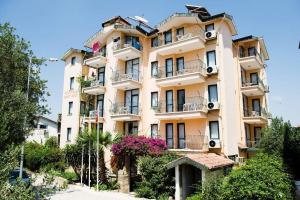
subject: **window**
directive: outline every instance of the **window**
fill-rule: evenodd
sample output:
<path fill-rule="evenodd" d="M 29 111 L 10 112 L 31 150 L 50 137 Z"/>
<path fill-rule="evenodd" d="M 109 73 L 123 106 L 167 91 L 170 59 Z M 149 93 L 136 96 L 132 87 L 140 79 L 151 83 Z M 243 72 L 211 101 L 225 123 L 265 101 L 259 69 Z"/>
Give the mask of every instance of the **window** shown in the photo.
<path fill-rule="evenodd" d="M 151 138 L 157 138 L 158 136 L 158 124 L 151 124 Z"/>
<path fill-rule="evenodd" d="M 104 103 L 104 94 L 101 94 L 97 96 L 97 108 L 96 108 L 98 111 L 98 115 L 99 117 L 103 117 Z"/>
<path fill-rule="evenodd" d="M 136 121 L 128 121 L 130 122 L 126 122 L 124 123 L 125 135 L 130 135 L 139 133 L 138 132 L 138 122 Z"/>
<path fill-rule="evenodd" d="M 248 49 L 248 56 L 255 56 L 256 55 L 256 51 L 255 47 L 251 47 L 249 48 Z"/>
<path fill-rule="evenodd" d="M 165 32 L 164 33 L 164 44 L 167 44 L 172 43 L 172 31 L 170 30 Z"/>
<path fill-rule="evenodd" d="M 72 57 L 71 60 L 71 65 L 75 65 L 76 61 L 76 57 Z"/>
<path fill-rule="evenodd" d="M 184 27 L 180 28 L 179 27 L 176 31 L 176 35 L 177 39 L 181 39 L 179 38 L 184 35 Z"/>
<path fill-rule="evenodd" d="M 173 123 L 167 123 L 166 126 L 166 141 L 168 148 L 172 149 L 173 147 Z"/>
<path fill-rule="evenodd" d="M 80 103 L 80 114 L 83 115 L 85 114 L 86 104 L 86 102 L 82 101 Z"/>
<path fill-rule="evenodd" d="M 125 72 L 128 76 L 129 77 L 134 80 L 138 81 L 139 79 L 139 58 L 135 58 L 137 59 L 134 59 L 126 61 Z"/>
<path fill-rule="evenodd" d="M 105 67 L 102 67 L 98 69 L 98 77 L 99 85 L 104 86 L 105 80 Z"/>
<path fill-rule="evenodd" d="M 218 102 L 218 93 L 217 84 L 213 84 L 215 85 L 208 85 L 208 94 L 209 102 Z"/>
<path fill-rule="evenodd" d="M 73 111 L 73 102 L 69 102 L 68 109 L 68 115 L 72 115 Z"/>
<path fill-rule="evenodd" d="M 216 53 L 214 49 L 213 51 L 209 51 L 205 54 L 207 54 L 207 66 L 215 66 L 216 64 Z"/>
<path fill-rule="evenodd" d="M 157 47 L 158 45 L 158 37 L 153 37 L 155 38 L 151 38 L 151 47 Z"/>
<path fill-rule="evenodd" d="M 47 125 L 43 124 L 40 124 L 39 127 L 41 129 L 47 129 Z"/>
<path fill-rule="evenodd" d="M 67 128 L 67 140 L 68 142 L 71 141 L 71 128 Z"/>
<path fill-rule="evenodd" d="M 254 73 L 250 73 L 250 80 L 252 85 L 258 85 L 258 73 L 256 72 Z"/>
<path fill-rule="evenodd" d="M 151 63 L 151 77 L 157 77 L 158 73 L 158 62 L 156 61 L 152 62 Z"/>
<path fill-rule="evenodd" d="M 252 108 L 253 106 L 252 111 L 253 111 L 257 112 L 254 114 L 258 113 L 257 114 L 261 115 L 261 114 L 260 99 L 252 99 Z"/>
<path fill-rule="evenodd" d="M 210 139 L 219 139 L 219 122 L 217 121 L 210 121 L 209 124 L 210 135 Z"/>
<path fill-rule="evenodd" d="M 173 75 L 173 59 L 171 58 L 169 58 L 165 60 L 166 68 L 166 77 L 172 77 Z"/>
<path fill-rule="evenodd" d="M 183 109 L 185 102 L 185 90 L 183 89 L 181 90 L 177 90 L 177 111 L 183 111 Z"/>
<path fill-rule="evenodd" d="M 166 112 L 173 112 L 173 92 L 172 90 L 168 90 L 167 92 L 166 90 Z"/>
<path fill-rule="evenodd" d="M 179 73 L 183 73 L 185 67 L 184 66 L 184 57 L 181 57 L 176 59 L 176 64 L 177 70 Z"/>
<path fill-rule="evenodd" d="M 154 107 L 158 107 L 158 92 L 151 92 L 151 107 L 153 108 Z"/>
<path fill-rule="evenodd" d="M 139 50 L 141 49 L 141 45 L 139 41 L 139 38 L 134 36 L 126 36 L 125 39 L 125 44 L 128 44 L 135 48 Z"/>
<path fill-rule="evenodd" d="M 206 32 L 214 30 L 214 24 L 212 23 L 213 24 L 209 24 L 205 25 L 205 30 Z"/>
<path fill-rule="evenodd" d="M 134 89 L 132 90 L 126 90 L 125 93 L 125 106 L 129 109 L 129 113 L 134 114 L 138 114 L 139 112 L 139 91 L 138 89 Z"/>
<path fill-rule="evenodd" d="M 71 77 L 70 80 L 69 90 L 73 90 L 74 88 L 74 77 Z"/>
<path fill-rule="evenodd" d="M 185 124 L 183 123 L 179 123 L 177 124 L 178 138 L 178 148 L 180 149 L 184 149 L 186 147 L 185 134 Z"/>

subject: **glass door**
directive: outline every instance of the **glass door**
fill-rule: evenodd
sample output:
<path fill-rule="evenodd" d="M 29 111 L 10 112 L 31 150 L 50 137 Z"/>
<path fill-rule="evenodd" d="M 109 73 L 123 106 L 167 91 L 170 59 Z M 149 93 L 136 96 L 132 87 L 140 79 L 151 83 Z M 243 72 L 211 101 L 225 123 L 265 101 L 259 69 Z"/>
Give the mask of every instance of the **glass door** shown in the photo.
<path fill-rule="evenodd" d="M 251 73 L 250 76 L 250 80 L 252 85 L 258 85 L 258 73 L 257 72 L 255 73 Z"/>
<path fill-rule="evenodd" d="M 184 89 L 182 90 L 177 90 L 177 111 L 183 111 L 183 107 L 185 103 L 185 91 Z"/>
<path fill-rule="evenodd" d="M 166 77 L 172 77 L 173 75 L 173 59 L 171 58 L 168 59 L 167 58 L 165 62 L 166 66 Z"/>
<path fill-rule="evenodd" d="M 168 148 L 172 149 L 173 147 L 173 123 L 167 123 L 166 126 L 166 141 Z"/>
<path fill-rule="evenodd" d="M 261 135 L 261 127 L 254 127 L 254 134 L 255 144 L 256 144 L 260 141 Z"/>
<path fill-rule="evenodd" d="M 97 108 L 96 108 L 98 111 L 99 117 L 103 117 L 104 103 L 104 94 L 101 94 L 97 96 Z"/>
<path fill-rule="evenodd" d="M 186 147 L 185 134 L 185 124 L 183 123 L 179 123 L 177 124 L 178 136 L 178 148 L 180 149 L 184 149 Z"/>
<path fill-rule="evenodd" d="M 218 98 L 217 85 L 215 84 L 213 85 L 209 85 L 208 88 L 208 92 L 209 102 L 218 102 Z"/>
<path fill-rule="evenodd" d="M 253 111 L 257 112 L 260 116 L 261 115 L 260 100 L 258 99 L 253 99 L 252 101 Z"/>
<path fill-rule="evenodd" d="M 172 90 L 168 90 L 167 92 L 166 90 L 166 112 L 173 112 L 173 92 Z"/>
<path fill-rule="evenodd" d="M 129 90 L 125 91 L 125 106 L 129 113 L 134 114 L 138 114 L 139 110 L 139 90 L 137 89 L 133 89 L 135 90 Z"/>
<path fill-rule="evenodd" d="M 183 73 L 184 71 L 184 67 L 185 69 L 184 64 L 184 57 L 179 57 L 181 58 L 177 58 L 176 61 L 177 72 L 179 73 Z"/>
<path fill-rule="evenodd" d="M 130 79 L 138 81 L 139 79 L 139 58 L 135 58 L 137 59 L 134 59 L 126 61 L 125 72 L 126 75 L 127 73 L 128 79 Z"/>
<path fill-rule="evenodd" d="M 102 67 L 98 69 L 98 79 L 99 85 L 104 86 L 105 80 L 105 67 Z"/>

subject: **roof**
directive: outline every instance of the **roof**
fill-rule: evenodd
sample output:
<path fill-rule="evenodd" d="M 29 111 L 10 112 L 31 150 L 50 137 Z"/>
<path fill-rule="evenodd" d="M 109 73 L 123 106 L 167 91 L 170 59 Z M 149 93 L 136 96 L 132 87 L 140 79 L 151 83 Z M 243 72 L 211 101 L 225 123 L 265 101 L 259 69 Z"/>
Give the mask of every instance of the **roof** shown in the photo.
<path fill-rule="evenodd" d="M 223 157 L 225 156 L 218 155 L 214 153 L 202 153 L 198 154 L 186 154 L 185 156 L 175 160 L 167 164 L 166 168 L 170 169 L 182 164 L 189 164 L 194 166 L 200 169 L 204 170 L 208 169 L 209 170 L 220 169 L 218 168 L 229 167 L 231 166 L 235 163 L 230 159 Z"/>
<path fill-rule="evenodd" d="M 40 118 L 45 120 L 49 122 L 57 124 L 57 122 L 47 117 L 43 116 L 39 115 L 41 116 L 37 116 L 38 119 L 40 119 Z"/>
<path fill-rule="evenodd" d="M 110 25 L 115 23 L 117 20 L 118 22 L 118 20 L 123 22 L 128 25 L 131 25 L 129 22 L 120 16 L 115 16 L 111 18 L 112 19 L 107 20 L 102 23 L 102 27 L 105 27 L 106 25 Z"/>
<path fill-rule="evenodd" d="M 90 52 L 86 52 L 88 51 L 73 48 L 69 48 L 64 54 L 61 59 L 61 60 L 65 61 L 71 54 L 76 53 L 86 54 L 87 53 L 89 54 Z"/>

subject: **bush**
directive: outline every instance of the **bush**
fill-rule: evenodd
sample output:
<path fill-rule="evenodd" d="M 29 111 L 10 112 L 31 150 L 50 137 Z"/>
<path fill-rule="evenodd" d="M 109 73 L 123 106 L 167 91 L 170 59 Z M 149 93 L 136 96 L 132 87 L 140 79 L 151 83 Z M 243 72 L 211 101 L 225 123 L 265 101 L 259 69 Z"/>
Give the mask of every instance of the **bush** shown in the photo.
<path fill-rule="evenodd" d="M 12 185 L 6 184 L 0 185 L 0 191 L 1 197 L 0 195 L 0 200 L 35 200 L 36 198 L 36 193 L 34 192 L 32 187 L 28 187 L 28 186 L 26 183 L 18 181 L 16 185 L 10 186 Z"/>
<path fill-rule="evenodd" d="M 258 154 L 252 159 L 248 160 L 246 164 L 240 168 L 232 171 L 229 176 L 224 179 L 222 186 L 222 193 L 223 199 L 230 199 L 235 200 L 243 199 L 247 200 L 258 199 L 293 199 L 293 186 L 290 177 L 284 170 L 282 160 L 274 156 L 269 156 L 265 154 Z"/>
<path fill-rule="evenodd" d="M 221 200 L 222 198 L 222 185 L 223 177 L 211 177 L 207 179 L 206 179 L 202 187 L 202 185 L 201 181 L 198 185 L 197 191 L 195 195 L 192 196 L 187 198 L 187 200 L 197 200 L 201 199 L 206 200 Z"/>
<path fill-rule="evenodd" d="M 166 154 L 159 157 L 146 156 L 138 158 L 138 168 L 140 172 L 141 178 L 142 176 L 142 181 L 137 184 L 136 192 L 139 197 L 152 198 L 157 198 L 162 194 L 166 196 L 174 193 L 175 182 L 173 177 L 170 173 L 165 167 L 166 164 L 177 158 L 177 156 L 170 154 Z"/>
<path fill-rule="evenodd" d="M 98 190 L 115 190 L 119 188 L 119 186 L 117 182 L 118 181 L 113 180 L 115 181 L 109 181 L 108 183 L 104 184 L 99 184 L 98 188 L 100 189 Z M 97 189 L 97 185 L 94 185 L 94 188 Z"/>

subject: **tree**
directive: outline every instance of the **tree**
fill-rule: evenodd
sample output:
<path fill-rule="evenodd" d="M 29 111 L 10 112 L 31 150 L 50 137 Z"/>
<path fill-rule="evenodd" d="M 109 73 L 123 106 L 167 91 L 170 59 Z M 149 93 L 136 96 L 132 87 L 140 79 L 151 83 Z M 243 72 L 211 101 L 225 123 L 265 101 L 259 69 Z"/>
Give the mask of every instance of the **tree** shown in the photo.
<path fill-rule="evenodd" d="M 30 44 L 22 38 L 15 34 L 15 29 L 7 23 L 4 24 L 0 24 L 0 100 L 1 98 L 0 105 L 0 151 L 3 151 L 13 144 L 20 144 L 25 140 L 25 136 L 29 133 L 29 129 L 33 127 L 36 114 L 43 114 L 47 112 L 47 107 L 39 104 L 46 102 L 45 98 L 48 94 L 46 91 L 46 81 L 40 79 L 40 66 L 44 61 L 36 58 L 30 48 Z M 25 93 L 27 90 L 27 78 L 28 74 L 29 58 L 32 58 L 32 72 L 30 78 L 30 84 L 29 101 L 26 100 Z M 25 115 L 26 119 L 27 129 L 24 128 Z"/>

